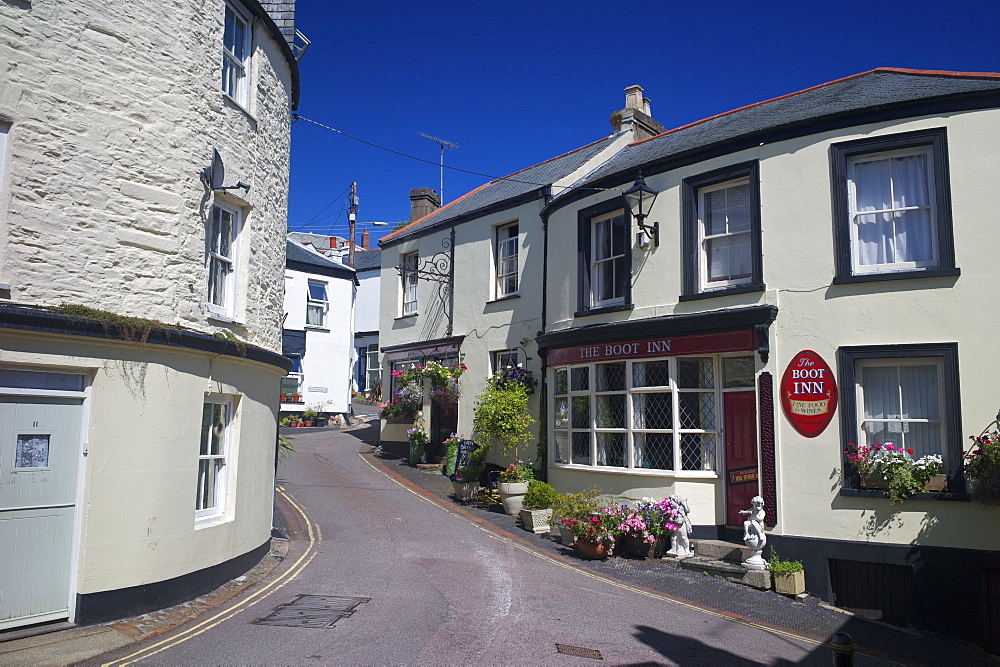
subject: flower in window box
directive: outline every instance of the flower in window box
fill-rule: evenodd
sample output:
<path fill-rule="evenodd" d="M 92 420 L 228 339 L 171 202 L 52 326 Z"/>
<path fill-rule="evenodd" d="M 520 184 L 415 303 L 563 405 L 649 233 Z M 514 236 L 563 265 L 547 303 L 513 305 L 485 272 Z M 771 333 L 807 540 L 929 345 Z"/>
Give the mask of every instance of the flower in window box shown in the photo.
<path fill-rule="evenodd" d="M 910 458 L 913 450 L 895 446 L 890 442 L 874 444 L 870 446 L 848 443 L 854 450 L 845 451 L 849 461 L 859 470 L 863 487 L 886 489 L 887 495 L 892 503 L 900 503 L 919 492 L 936 476 L 941 474 L 943 468 L 941 455 L 926 455 L 915 461 Z"/>

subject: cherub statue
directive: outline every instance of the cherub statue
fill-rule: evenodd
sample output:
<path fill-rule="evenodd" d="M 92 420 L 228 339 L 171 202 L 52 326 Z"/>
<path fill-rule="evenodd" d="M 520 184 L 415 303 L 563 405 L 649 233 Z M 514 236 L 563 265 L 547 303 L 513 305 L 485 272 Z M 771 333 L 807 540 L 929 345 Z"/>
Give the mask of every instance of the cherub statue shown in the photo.
<path fill-rule="evenodd" d="M 678 558 L 685 558 L 693 555 L 690 545 L 690 536 L 692 532 L 692 525 L 688 515 L 690 511 L 687 499 L 678 495 L 673 495 L 668 498 L 671 505 L 676 512 L 678 521 L 678 530 L 671 534 L 671 548 L 666 554 Z"/>
<path fill-rule="evenodd" d="M 740 514 L 749 516 L 744 523 L 744 543 L 751 551 L 751 556 L 742 564 L 748 569 L 764 569 L 766 564 L 761 555 L 767 540 L 764 528 L 765 511 L 762 497 L 756 496 L 751 499 L 751 510 L 740 510 Z"/>

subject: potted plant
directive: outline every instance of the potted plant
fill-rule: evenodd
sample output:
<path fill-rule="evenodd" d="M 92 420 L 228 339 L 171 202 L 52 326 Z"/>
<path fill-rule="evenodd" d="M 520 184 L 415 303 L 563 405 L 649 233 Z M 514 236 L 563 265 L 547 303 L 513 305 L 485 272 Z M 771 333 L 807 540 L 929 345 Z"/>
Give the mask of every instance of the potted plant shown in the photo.
<path fill-rule="evenodd" d="M 994 422 L 978 436 L 970 436 L 974 443 L 971 449 L 964 454 L 965 463 L 964 468 L 966 476 L 970 484 L 970 491 L 973 501 L 983 507 L 1000 505 L 1000 433 L 996 430 L 989 432 L 990 427 L 996 426 L 998 422 Z"/>
<path fill-rule="evenodd" d="M 537 534 L 549 533 L 550 529 L 550 524 L 553 511 L 552 507 L 561 495 L 558 491 L 548 483 L 538 480 L 534 480 L 529 483 L 529 487 L 523 499 L 523 506 L 520 512 L 523 528 Z"/>
<path fill-rule="evenodd" d="M 284 417 L 279 420 L 279 426 L 284 427 L 288 427 L 291 425 L 291 421 L 290 417 Z"/>
<path fill-rule="evenodd" d="M 302 420 L 305 427 L 311 427 L 316 416 L 317 416 L 317 412 L 314 409 L 308 408 L 302 412 Z"/>
<path fill-rule="evenodd" d="M 574 536 L 574 545 L 584 559 L 602 559 L 613 554 L 619 532 L 614 516 L 609 517 L 604 507 L 595 514 L 582 520 L 572 519 L 561 519 L 562 524 L 571 530 Z"/>
<path fill-rule="evenodd" d="M 579 521 L 589 518 L 598 512 L 602 505 L 598 498 L 599 491 L 596 487 L 581 492 L 560 494 L 553 505 L 553 516 L 562 519 L 569 519 Z M 574 541 L 573 533 L 569 526 L 557 520 L 555 525 L 559 528 L 561 543 L 570 547 Z"/>
<path fill-rule="evenodd" d="M 515 463 L 501 474 L 499 491 L 505 512 L 513 516 L 519 513 L 522 497 L 527 491 L 527 481 L 531 479 L 530 468 L 519 460 L 519 448 L 531 440 L 529 427 L 534 421 L 528 410 L 529 390 L 524 382 L 510 380 L 500 370 L 488 379 L 483 393 L 477 397 L 474 407 L 474 436 L 478 442 L 488 445 L 498 444 L 505 455 L 512 457 Z M 522 370 L 521 374 L 530 377 L 530 372 Z"/>
<path fill-rule="evenodd" d="M 287 395 L 288 394 L 283 393 L 281 394 L 280 395 L 280 402 L 284 403 L 285 401 L 286 403 Z"/>
<path fill-rule="evenodd" d="M 409 442 L 409 462 L 414 465 L 423 462 L 425 454 L 425 447 L 429 440 L 429 436 L 422 426 L 418 425 L 411 428 L 406 431 L 407 438 Z"/>
<path fill-rule="evenodd" d="M 874 444 L 870 446 L 848 443 L 855 449 L 845 451 L 848 459 L 859 471 L 863 488 L 885 489 L 891 503 L 900 503 L 922 490 L 944 490 L 947 479 L 942 473 L 942 460 L 940 455 L 926 455 L 915 461 L 910 458 L 914 450 L 895 446 L 890 442 Z"/>
<path fill-rule="evenodd" d="M 618 521 L 619 530 L 622 535 L 621 541 L 622 551 L 636 558 L 661 558 L 669 547 L 669 536 L 679 528 L 679 519 L 673 505 L 666 499 L 658 501 L 652 498 L 644 498 L 632 507 L 621 505 L 616 509 L 612 508 Z"/>
<path fill-rule="evenodd" d="M 518 461 L 510 464 L 507 468 L 499 473 L 498 491 L 501 498 L 501 503 L 506 514 L 516 516 L 520 513 L 524 498 L 529 489 L 529 483 L 534 479 L 533 470 L 529 464 L 525 462 Z"/>
<path fill-rule="evenodd" d="M 463 439 L 463 437 L 453 432 L 449 437 L 441 443 L 445 447 L 444 466 L 442 471 L 445 476 L 452 477 L 455 473 L 459 445 Z"/>
<path fill-rule="evenodd" d="M 782 560 L 772 546 L 771 555 L 768 561 L 769 568 L 773 576 L 774 590 L 779 594 L 794 596 L 805 592 L 805 581 L 803 564 L 799 561 Z"/>
<path fill-rule="evenodd" d="M 453 489 L 456 497 L 459 501 L 468 502 L 475 500 L 479 490 L 479 481 L 485 469 L 488 447 L 480 447 L 469 454 L 463 466 L 457 470 L 453 484 Z"/>
<path fill-rule="evenodd" d="M 289 425 L 296 428 L 301 426 L 301 421 L 298 415 L 292 415 L 288 417 L 289 421 Z"/>

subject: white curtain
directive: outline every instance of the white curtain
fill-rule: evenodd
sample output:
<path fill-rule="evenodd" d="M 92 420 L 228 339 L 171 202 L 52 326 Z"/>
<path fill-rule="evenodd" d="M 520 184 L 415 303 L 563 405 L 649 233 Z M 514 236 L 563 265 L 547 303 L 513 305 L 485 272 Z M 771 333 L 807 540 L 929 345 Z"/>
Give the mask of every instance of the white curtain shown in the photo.
<path fill-rule="evenodd" d="M 864 401 L 863 411 L 864 429 L 867 435 L 867 443 L 888 442 L 914 450 L 913 458 L 929 454 L 942 454 L 941 420 L 938 387 L 938 369 L 936 365 L 931 365 L 875 366 L 862 367 L 861 379 Z M 910 419 L 928 420 L 924 422 L 901 421 Z"/>
<path fill-rule="evenodd" d="M 867 266 L 890 263 L 931 261 L 934 257 L 933 234 L 927 176 L 927 154 L 855 163 L 853 176 L 858 230 L 858 264 Z M 926 207 L 907 211 L 897 210 L 913 206 Z M 864 214 L 868 211 L 882 211 L 878 213 Z"/>

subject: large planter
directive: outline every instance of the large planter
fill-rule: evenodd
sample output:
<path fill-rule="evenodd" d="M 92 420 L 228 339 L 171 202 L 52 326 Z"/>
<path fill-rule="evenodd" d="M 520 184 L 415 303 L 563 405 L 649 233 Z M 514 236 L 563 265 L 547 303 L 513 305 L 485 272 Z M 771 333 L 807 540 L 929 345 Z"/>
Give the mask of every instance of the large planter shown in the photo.
<path fill-rule="evenodd" d="M 409 463 L 413 465 L 422 462 L 422 458 L 424 454 L 424 448 L 423 443 L 419 443 L 410 441 L 409 446 Z"/>
<path fill-rule="evenodd" d="M 572 530 L 568 528 L 560 523 L 558 526 L 561 544 L 566 546 L 570 546 L 574 545 L 575 539 Z"/>
<path fill-rule="evenodd" d="M 592 542 L 585 540 L 577 539 L 575 545 L 582 558 L 592 560 L 602 559 L 606 558 L 610 549 L 611 545 L 605 542 L 600 543 Z"/>
<path fill-rule="evenodd" d="M 451 477 L 455 473 L 455 469 L 457 464 L 457 459 L 458 455 L 456 451 L 456 453 L 446 458 L 444 463 L 443 474 L 446 476 Z"/>
<path fill-rule="evenodd" d="M 624 535 L 620 542 L 620 548 L 624 554 L 635 558 L 644 559 L 648 558 L 653 559 L 662 558 L 669 546 L 669 536 L 658 536 L 653 544 L 645 542 L 640 536 Z"/>
<path fill-rule="evenodd" d="M 452 482 L 454 494 L 457 500 L 464 502 L 470 502 L 478 499 L 479 485 L 478 481 L 472 482 L 460 482 L 456 481 Z"/>
<path fill-rule="evenodd" d="M 544 534 L 550 532 L 550 526 L 552 514 L 552 509 L 522 509 L 520 511 L 520 516 L 524 529 L 532 532 L 535 534 Z"/>
<path fill-rule="evenodd" d="M 805 592 L 805 582 L 804 571 L 784 573 L 772 573 L 774 588 L 777 593 L 788 595 L 796 595 Z"/>
<path fill-rule="evenodd" d="M 498 490 L 501 498 L 501 502 L 505 513 L 512 516 L 517 516 L 522 508 L 523 498 L 528 490 L 528 482 L 521 482 L 505 483 L 501 482 L 498 486 Z"/>
<path fill-rule="evenodd" d="M 885 490 L 889 488 L 889 484 L 887 480 L 876 475 L 872 474 L 861 474 L 861 487 L 865 489 L 874 489 Z M 939 474 L 933 476 L 924 484 L 923 491 L 933 492 L 946 490 L 948 481 L 946 474 Z"/>

